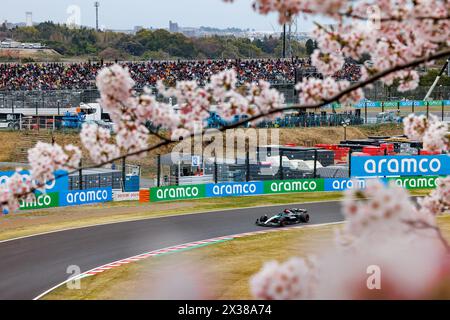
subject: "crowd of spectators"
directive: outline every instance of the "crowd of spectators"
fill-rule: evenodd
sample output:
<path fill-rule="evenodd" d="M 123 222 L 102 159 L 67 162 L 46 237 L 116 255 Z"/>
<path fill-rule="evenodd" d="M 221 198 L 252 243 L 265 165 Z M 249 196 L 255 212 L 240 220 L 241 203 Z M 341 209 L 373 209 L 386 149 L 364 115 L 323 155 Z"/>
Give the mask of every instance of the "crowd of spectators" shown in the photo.
<path fill-rule="evenodd" d="M 233 68 L 237 71 L 240 84 L 261 80 L 266 80 L 273 84 L 294 83 L 296 70 L 312 68 L 309 59 L 294 58 L 285 60 L 276 59 L 260 60 L 221 60 L 189 61 L 172 61 L 126 62 L 120 63 L 129 69 L 138 89 L 147 86 L 154 86 L 159 79 L 168 85 L 174 85 L 177 80 L 195 80 L 202 84 L 206 83 L 211 75 L 227 69 Z M 0 90 L 12 90 L 16 91 L 31 90 L 70 90 L 95 89 L 95 77 L 99 70 L 106 65 L 101 62 L 88 62 L 71 64 L 52 63 L 6 64 L 0 64 Z M 335 75 L 338 79 L 354 81 L 358 80 L 360 73 L 360 67 L 354 64 L 346 63 L 342 71 Z"/>

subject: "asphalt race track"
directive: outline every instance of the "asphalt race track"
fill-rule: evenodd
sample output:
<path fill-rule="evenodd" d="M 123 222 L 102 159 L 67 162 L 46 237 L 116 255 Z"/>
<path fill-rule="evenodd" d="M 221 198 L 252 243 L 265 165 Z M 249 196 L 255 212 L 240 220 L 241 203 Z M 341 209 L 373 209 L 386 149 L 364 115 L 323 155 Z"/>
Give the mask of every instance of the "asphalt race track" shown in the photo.
<path fill-rule="evenodd" d="M 241 209 L 143 220 L 90 227 L 46 234 L 0 243 L 0 300 L 13 299 L 29 300 L 34 298 L 56 285 L 68 279 L 71 275 L 66 273 L 67 267 L 73 265 L 79 266 L 83 272 L 108 263 L 158 249 L 195 241 L 264 229 L 254 225 L 254 221 L 263 214 L 275 214 L 279 210 L 284 209 L 286 205 L 262 208 Z M 310 224 L 318 224 L 342 221 L 343 217 L 340 213 L 340 202 L 327 202 L 323 203 L 300 204 L 291 206 L 308 209 L 311 217 Z"/>

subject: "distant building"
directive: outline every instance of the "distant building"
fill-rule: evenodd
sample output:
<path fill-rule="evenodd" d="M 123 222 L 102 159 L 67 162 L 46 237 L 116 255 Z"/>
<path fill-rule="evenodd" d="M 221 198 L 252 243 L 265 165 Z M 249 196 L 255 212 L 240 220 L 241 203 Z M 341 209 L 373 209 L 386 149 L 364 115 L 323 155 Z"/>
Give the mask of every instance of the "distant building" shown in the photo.
<path fill-rule="evenodd" d="M 169 22 L 169 31 L 173 33 L 178 33 L 180 28 L 179 27 L 178 23 L 177 23 L 170 21 Z"/>
<path fill-rule="evenodd" d="M 26 21 L 25 23 L 27 27 L 32 27 L 33 25 L 32 12 L 26 12 Z"/>
<path fill-rule="evenodd" d="M 134 28 L 134 32 L 135 34 L 139 32 L 140 31 L 146 29 L 142 26 L 135 26 Z"/>
<path fill-rule="evenodd" d="M 0 43 L 0 48 L 3 49 L 45 49 L 46 47 L 40 43 L 23 43 L 15 41 L 11 39 L 6 39 L 1 42 Z"/>

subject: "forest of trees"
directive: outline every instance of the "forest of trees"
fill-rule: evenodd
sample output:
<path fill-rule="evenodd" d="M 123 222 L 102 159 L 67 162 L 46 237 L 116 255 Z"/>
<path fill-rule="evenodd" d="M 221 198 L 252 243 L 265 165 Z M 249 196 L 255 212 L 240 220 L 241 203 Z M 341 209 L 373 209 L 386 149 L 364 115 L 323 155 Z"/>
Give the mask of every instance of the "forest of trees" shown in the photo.
<path fill-rule="evenodd" d="M 253 40 L 241 38 L 216 36 L 197 38 L 190 38 L 178 33 L 171 33 L 163 29 L 155 30 L 141 30 L 136 35 L 106 31 L 97 32 L 96 30 L 87 28 L 70 28 L 64 25 L 60 25 L 49 22 L 44 22 L 32 27 L 20 27 L 9 30 L 4 26 L 0 26 L 0 39 L 9 38 L 23 42 L 38 42 L 42 43 L 66 57 L 76 57 L 80 56 L 107 59 L 172 59 L 176 58 L 187 59 L 215 59 L 254 58 L 281 57 L 282 51 L 282 42 L 280 38 L 269 37 Z M 291 41 L 292 56 L 306 56 L 306 46 L 295 41 Z"/>

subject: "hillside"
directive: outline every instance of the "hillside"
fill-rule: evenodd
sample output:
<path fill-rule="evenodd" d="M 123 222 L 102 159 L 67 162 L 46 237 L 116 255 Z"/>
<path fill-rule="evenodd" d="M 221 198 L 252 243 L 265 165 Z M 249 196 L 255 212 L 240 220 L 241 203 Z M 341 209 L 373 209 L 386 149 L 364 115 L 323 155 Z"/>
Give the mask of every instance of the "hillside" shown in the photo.
<path fill-rule="evenodd" d="M 26 163 L 27 155 L 27 150 L 31 147 L 38 141 L 50 143 L 52 138 L 51 133 L 43 131 L 35 132 L 16 132 L 0 131 L 0 140 L 2 144 L 0 151 L 0 162 L 13 162 Z M 312 146 L 319 143 L 337 143 L 344 139 L 343 128 L 337 127 L 325 127 L 320 128 L 306 128 L 284 129 L 280 130 L 280 144 L 295 144 L 301 146 Z M 397 135 L 402 134 L 402 128 L 396 125 L 372 125 L 370 126 L 351 127 L 347 129 L 347 139 L 353 139 L 364 138 L 375 135 Z M 144 176 L 153 176 L 155 171 L 155 159 L 157 154 L 164 154 L 169 153 L 173 146 L 169 146 L 153 152 L 145 158 L 138 161 L 131 161 L 132 163 L 141 165 Z M 69 143 L 80 146 L 80 141 L 77 133 L 67 133 L 57 132 L 54 134 L 56 143 L 64 145 Z M 1 167 L 1 171 L 13 168 Z M 158 140 L 152 138 L 150 143 L 154 143 Z M 87 150 L 84 150 L 85 155 Z"/>
<path fill-rule="evenodd" d="M 10 38 L 22 42 L 39 42 L 56 51 L 65 58 L 86 56 L 93 59 L 116 60 L 153 59 L 157 60 L 178 59 L 223 59 L 280 57 L 282 50 L 282 41 L 276 37 L 269 36 L 263 39 L 250 40 L 231 36 L 217 36 L 192 38 L 179 33 L 171 33 L 164 29 L 148 30 L 142 30 L 133 35 L 119 32 L 107 31 L 98 31 L 86 27 L 74 28 L 49 22 L 44 22 L 32 27 L 20 27 L 8 30 L 5 25 L 0 25 L 0 39 Z M 292 56 L 303 56 L 307 53 L 305 46 L 298 41 L 292 40 Z"/>
<path fill-rule="evenodd" d="M 0 48 L 0 59 L 5 60 L 22 60 L 27 59 L 33 61 L 56 61 L 60 59 L 61 55 L 53 49 L 10 49 Z"/>

